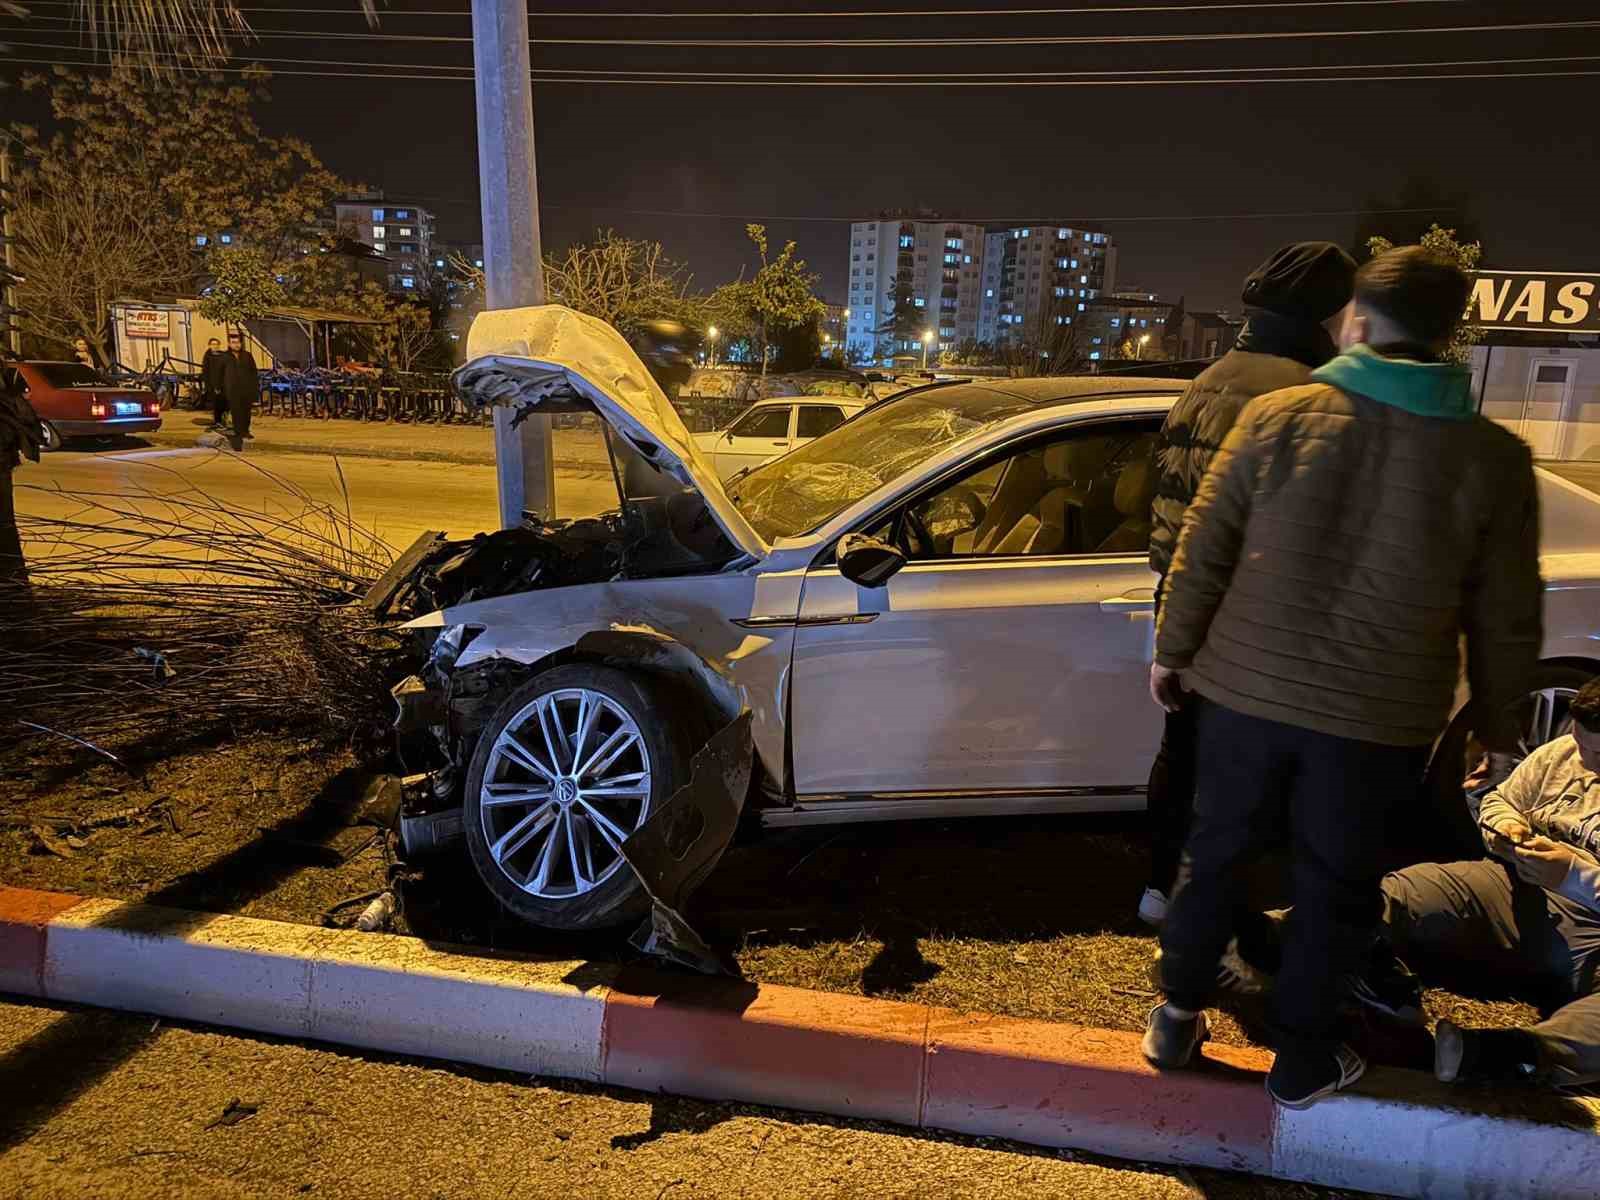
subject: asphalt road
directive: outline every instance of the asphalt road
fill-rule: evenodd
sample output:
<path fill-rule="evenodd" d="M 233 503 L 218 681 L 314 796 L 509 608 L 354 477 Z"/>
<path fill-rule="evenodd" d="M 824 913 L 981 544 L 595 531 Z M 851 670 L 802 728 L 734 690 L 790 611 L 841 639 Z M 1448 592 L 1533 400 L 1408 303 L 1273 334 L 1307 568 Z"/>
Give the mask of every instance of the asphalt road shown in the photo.
<path fill-rule="evenodd" d="M 1105 1200 L 1188 1200 L 1198 1196 L 1260 1195 L 1241 1177 L 1198 1188 L 1185 1173 L 981 1139 L 947 1137 L 750 1106 L 723 1105 L 216 1032 L 142 1017 L 12 1002 L 0 1007 L 0 1197 L 333 1197 L 582 1197 L 586 1200 L 689 1200 L 693 1197 L 991 1197 L 1096 1197 Z M 1314 1194 L 1286 1184 L 1279 1197 Z"/>
<path fill-rule="evenodd" d="M 270 507 L 293 510 L 302 506 L 296 490 L 343 508 L 347 493 L 352 516 L 400 549 L 426 529 L 441 529 L 457 537 L 497 527 L 494 468 L 482 465 L 388 460 L 365 457 L 338 460 L 323 454 L 236 455 L 209 449 L 138 449 L 83 452 L 72 450 L 45 455 L 39 464 L 28 464 L 15 473 L 17 509 L 24 514 L 65 517 L 76 505 L 58 492 L 178 493 L 197 488 L 225 503 L 255 509 Z M 557 471 L 558 516 L 585 516 L 615 506 L 615 487 L 608 473 Z"/>

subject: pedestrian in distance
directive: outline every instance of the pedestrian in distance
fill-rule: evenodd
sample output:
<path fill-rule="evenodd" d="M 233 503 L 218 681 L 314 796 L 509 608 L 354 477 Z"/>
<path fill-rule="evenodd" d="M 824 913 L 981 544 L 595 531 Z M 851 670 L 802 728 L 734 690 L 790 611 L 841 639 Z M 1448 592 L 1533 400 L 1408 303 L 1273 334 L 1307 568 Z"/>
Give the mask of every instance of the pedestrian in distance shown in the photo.
<path fill-rule="evenodd" d="M 75 361 L 97 372 L 101 370 L 103 366 L 94 350 L 90 345 L 86 338 L 80 336 L 73 340 L 73 355 Z"/>
<path fill-rule="evenodd" d="M 257 366 L 253 357 L 245 345 L 242 331 L 235 330 L 228 333 L 228 348 L 223 376 L 223 386 L 232 421 L 231 446 L 236 451 L 242 451 L 244 440 L 252 440 L 251 419 L 253 406 L 259 396 L 260 384 Z"/>
<path fill-rule="evenodd" d="M 223 381 L 227 370 L 227 357 L 218 338 L 212 336 L 207 343 L 207 347 L 202 359 L 200 372 L 202 397 L 202 403 L 209 405 L 212 413 L 212 429 L 223 429 L 228 402 Z"/>
<path fill-rule="evenodd" d="M 1311 372 L 1338 353 L 1332 336 L 1352 295 L 1355 262 L 1334 243 L 1312 241 L 1284 245 L 1248 276 L 1241 291 L 1247 319 L 1234 347 L 1192 380 L 1164 421 L 1157 452 L 1158 476 L 1149 553 L 1150 566 L 1158 574 L 1157 611 L 1183 519 L 1210 464 L 1246 403 L 1261 394 L 1310 382 Z M 1147 793 L 1152 869 L 1137 911 L 1144 922 L 1158 927 L 1164 919 L 1191 818 L 1194 788 L 1195 706 L 1185 705 L 1166 715 L 1161 745 L 1151 769 Z"/>
<path fill-rule="evenodd" d="M 1530 450 L 1521 440 L 1476 413 L 1467 368 L 1441 359 L 1467 304 L 1471 283 L 1455 265 L 1412 245 L 1377 256 L 1359 268 L 1336 359 L 1312 372 L 1312 383 L 1259 397 L 1242 410 L 1184 518 L 1157 627 L 1151 695 L 1168 712 L 1196 703 L 1197 777 L 1194 821 L 1161 937 L 1164 1003 L 1151 1012 L 1142 1047 L 1162 1069 L 1190 1066 L 1207 1034 L 1205 1010 L 1236 917 L 1238 872 L 1257 852 L 1258 830 L 1281 822 L 1288 830 L 1294 896 L 1272 1008 L 1277 1054 L 1266 1085 L 1276 1103 L 1300 1109 L 1360 1078 L 1366 1063 L 1337 1036 L 1341 985 L 1371 947 L 1381 913 L 1380 883 L 1391 809 L 1416 802 L 1429 748 L 1452 713 L 1464 638 L 1474 731 L 1506 763 L 1518 737 L 1507 707 L 1529 686 L 1542 639 L 1537 502 Z"/>

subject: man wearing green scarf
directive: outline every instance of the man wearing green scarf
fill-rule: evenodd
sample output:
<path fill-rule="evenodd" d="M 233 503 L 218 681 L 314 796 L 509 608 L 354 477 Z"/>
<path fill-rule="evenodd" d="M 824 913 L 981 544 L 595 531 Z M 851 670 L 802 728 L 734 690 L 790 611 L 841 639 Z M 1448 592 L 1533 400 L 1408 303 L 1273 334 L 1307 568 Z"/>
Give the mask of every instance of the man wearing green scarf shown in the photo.
<path fill-rule="evenodd" d="M 1359 269 L 1339 340 L 1343 353 L 1312 373 L 1312 383 L 1267 394 L 1245 406 L 1187 512 L 1166 582 L 1151 676 L 1152 696 L 1171 712 L 1187 690 L 1196 694 L 1198 747 L 1195 819 L 1162 935 L 1161 971 L 1166 1003 L 1152 1012 L 1143 1048 L 1159 1067 L 1189 1066 L 1206 1034 L 1205 1007 L 1232 925 L 1239 868 L 1255 854 L 1260 831 L 1283 821 L 1289 830 L 1295 900 L 1273 1003 L 1278 1053 L 1267 1086 L 1275 1102 L 1300 1109 L 1358 1079 L 1365 1063 L 1336 1037 L 1340 981 L 1361 962 L 1377 928 L 1389 811 L 1414 797 L 1432 744 L 1453 710 L 1463 638 L 1478 733 L 1492 751 L 1510 752 L 1516 733 L 1496 717 L 1527 685 L 1542 641 L 1536 490 L 1528 447 L 1475 412 L 1467 369 L 1441 359 L 1466 306 L 1470 282 L 1454 265 L 1412 245 L 1378 256 Z"/>

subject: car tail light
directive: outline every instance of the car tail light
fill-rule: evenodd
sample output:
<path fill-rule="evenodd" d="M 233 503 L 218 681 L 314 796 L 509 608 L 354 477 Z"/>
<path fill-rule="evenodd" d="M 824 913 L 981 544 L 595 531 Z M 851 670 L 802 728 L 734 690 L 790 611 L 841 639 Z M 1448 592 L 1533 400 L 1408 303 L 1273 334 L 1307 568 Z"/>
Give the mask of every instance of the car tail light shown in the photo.
<path fill-rule="evenodd" d="M 145 403 L 145 410 L 148 415 L 154 416 L 159 415 L 160 409 L 160 401 L 152 400 Z"/>
<path fill-rule="evenodd" d="M 95 400 L 90 402 L 90 416 L 94 418 L 102 418 L 107 416 L 109 411 L 106 402 Z"/>

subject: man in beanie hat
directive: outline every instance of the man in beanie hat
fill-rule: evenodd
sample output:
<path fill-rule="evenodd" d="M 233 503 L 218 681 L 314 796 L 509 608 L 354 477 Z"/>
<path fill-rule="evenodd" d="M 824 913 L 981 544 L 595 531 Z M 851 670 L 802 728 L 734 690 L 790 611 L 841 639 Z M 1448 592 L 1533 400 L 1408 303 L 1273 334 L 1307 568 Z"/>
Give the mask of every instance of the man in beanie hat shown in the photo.
<path fill-rule="evenodd" d="M 1531 682 L 1542 638 L 1536 490 L 1529 448 L 1476 411 L 1469 370 L 1442 357 L 1467 305 L 1471 282 L 1454 264 L 1415 245 L 1380 254 L 1360 268 L 1340 335 L 1341 354 L 1312 373 L 1312 382 L 1259 397 L 1244 407 L 1188 509 L 1168 572 L 1151 673 L 1151 695 L 1165 710 L 1197 706 L 1197 781 L 1193 824 L 1161 937 L 1164 1004 L 1151 1012 L 1143 1050 L 1158 1067 L 1189 1066 L 1206 1034 L 1205 1006 L 1235 922 L 1239 872 L 1257 853 L 1261 829 L 1287 823 L 1295 894 L 1273 1000 L 1276 1051 L 1266 1090 L 1281 1105 L 1300 1109 L 1360 1078 L 1365 1062 L 1338 1038 L 1338 1012 L 1348 978 L 1374 945 L 1392 811 L 1415 802 L 1430 750 L 1454 709 L 1463 645 L 1476 737 L 1504 759 L 1518 744 L 1508 709 Z"/>
<path fill-rule="evenodd" d="M 1329 242 L 1299 242 L 1282 247 L 1246 279 L 1242 295 L 1248 318 L 1234 349 L 1197 376 L 1171 410 L 1162 428 L 1149 557 L 1152 569 L 1165 578 L 1185 515 L 1210 464 L 1245 404 L 1260 394 L 1309 382 L 1311 371 L 1329 361 L 1337 352 L 1331 335 L 1352 294 L 1355 263 L 1341 248 Z M 1158 927 L 1164 918 L 1190 822 L 1193 801 L 1195 743 L 1193 707 L 1186 706 L 1167 716 L 1160 750 L 1153 765 L 1148 786 L 1148 807 L 1152 846 L 1152 872 L 1138 909 L 1140 918 Z M 1165 586 L 1157 587 L 1158 612 Z"/>

